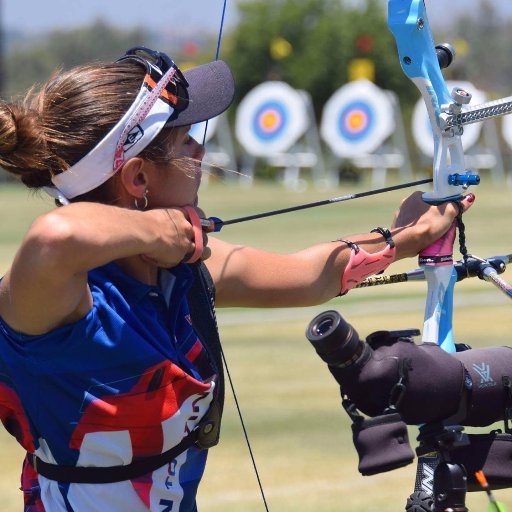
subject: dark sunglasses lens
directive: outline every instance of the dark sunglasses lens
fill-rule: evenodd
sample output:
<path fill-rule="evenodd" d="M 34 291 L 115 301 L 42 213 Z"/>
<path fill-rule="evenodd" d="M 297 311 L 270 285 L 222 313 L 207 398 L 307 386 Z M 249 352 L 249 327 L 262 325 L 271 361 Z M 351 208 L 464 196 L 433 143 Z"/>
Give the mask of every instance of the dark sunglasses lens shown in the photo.
<path fill-rule="evenodd" d="M 141 46 L 136 46 L 138 47 L 133 47 L 126 51 L 126 55 L 133 55 L 138 56 L 147 60 L 155 64 L 158 59 L 159 53 L 151 49 Z"/>
<path fill-rule="evenodd" d="M 171 67 L 176 69 L 176 75 L 179 80 L 182 81 L 185 86 L 189 85 L 185 77 L 180 69 L 170 57 L 164 53 L 155 51 L 144 47 L 135 47 L 128 51 L 133 51 L 135 55 L 137 55 L 147 60 L 160 70 L 163 74 L 171 68 Z"/>
<path fill-rule="evenodd" d="M 177 97 L 178 101 L 175 107 L 177 111 L 183 110 L 188 104 L 188 97 L 187 88 L 189 85 L 181 70 L 177 66 L 171 58 L 164 53 L 155 51 L 143 46 L 139 46 L 128 49 L 124 57 L 132 56 L 147 62 L 149 66 L 148 72 L 156 82 L 171 68 L 175 69 L 176 73 L 173 79 L 166 88 L 173 96 Z"/>
<path fill-rule="evenodd" d="M 180 81 L 187 87 L 189 86 L 189 84 L 184 75 L 182 71 L 174 64 L 174 65 L 176 68 L 176 73 Z"/>

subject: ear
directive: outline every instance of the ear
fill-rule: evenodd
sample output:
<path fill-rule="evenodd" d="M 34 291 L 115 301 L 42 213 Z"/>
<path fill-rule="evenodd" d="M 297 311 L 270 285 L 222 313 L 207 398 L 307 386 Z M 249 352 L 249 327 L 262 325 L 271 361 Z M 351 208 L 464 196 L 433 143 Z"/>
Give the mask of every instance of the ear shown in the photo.
<path fill-rule="evenodd" d="M 143 197 L 149 183 L 148 175 L 147 164 L 142 158 L 134 157 L 125 162 L 125 163 L 120 171 L 119 170 L 120 175 L 119 179 L 123 194 L 131 198 L 135 198 L 139 199 Z"/>

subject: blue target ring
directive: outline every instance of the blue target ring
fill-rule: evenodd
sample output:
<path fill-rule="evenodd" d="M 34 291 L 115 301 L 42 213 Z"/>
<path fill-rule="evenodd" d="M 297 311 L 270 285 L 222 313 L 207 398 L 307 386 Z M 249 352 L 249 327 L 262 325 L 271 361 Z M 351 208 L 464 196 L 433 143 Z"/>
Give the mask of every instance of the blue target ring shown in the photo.
<path fill-rule="evenodd" d="M 256 111 L 253 122 L 253 130 L 257 137 L 263 140 L 269 140 L 278 138 L 286 128 L 288 120 L 288 113 L 285 107 L 280 103 L 273 101 L 265 103 Z"/>
<path fill-rule="evenodd" d="M 346 106 L 340 114 L 338 120 L 338 131 L 342 138 L 350 141 L 357 142 L 366 138 L 374 128 L 375 116 L 373 109 L 366 103 L 359 101 L 355 101 Z"/>

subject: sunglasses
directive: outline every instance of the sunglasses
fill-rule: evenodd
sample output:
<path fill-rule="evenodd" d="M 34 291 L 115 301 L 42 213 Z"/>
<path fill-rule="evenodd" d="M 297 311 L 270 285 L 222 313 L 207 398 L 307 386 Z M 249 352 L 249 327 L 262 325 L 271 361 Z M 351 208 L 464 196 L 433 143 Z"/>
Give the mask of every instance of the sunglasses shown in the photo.
<path fill-rule="evenodd" d="M 143 46 L 137 46 L 131 48 L 126 51 L 125 55 L 118 59 L 117 62 L 128 60 L 140 63 L 145 67 L 146 73 L 145 82 L 150 90 L 157 84 L 162 77 L 169 69 L 173 68 L 175 73 L 172 79 L 164 89 L 168 93 L 163 95 L 163 98 L 170 102 L 178 113 L 188 106 L 189 98 L 187 89 L 189 85 L 183 73 L 169 56 L 162 52 L 155 51 Z"/>

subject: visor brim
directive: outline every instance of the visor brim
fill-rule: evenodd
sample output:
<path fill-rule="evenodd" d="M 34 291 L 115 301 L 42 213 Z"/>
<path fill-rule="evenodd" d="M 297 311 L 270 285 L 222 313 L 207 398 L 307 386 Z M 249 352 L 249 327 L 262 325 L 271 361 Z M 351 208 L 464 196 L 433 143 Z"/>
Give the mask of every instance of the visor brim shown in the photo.
<path fill-rule="evenodd" d="M 235 86 L 233 76 L 230 69 L 226 63 L 220 60 L 201 65 L 184 72 L 184 75 L 189 84 L 187 89 L 189 98 L 188 106 L 179 112 L 174 112 L 165 125 L 165 127 L 176 127 L 196 124 L 213 118 L 224 112 L 231 104 L 234 98 Z"/>

